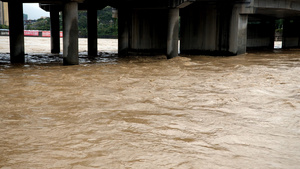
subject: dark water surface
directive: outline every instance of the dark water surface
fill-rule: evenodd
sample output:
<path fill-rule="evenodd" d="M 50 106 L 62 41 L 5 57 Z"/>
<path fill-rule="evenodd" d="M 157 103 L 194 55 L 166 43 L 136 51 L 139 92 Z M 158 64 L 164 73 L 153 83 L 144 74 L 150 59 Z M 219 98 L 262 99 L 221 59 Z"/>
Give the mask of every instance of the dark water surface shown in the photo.
<path fill-rule="evenodd" d="M 277 50 L 272 52 L 254 52 L 234 57 L 219 57 L 199 56 L 179 57 L 169 60 L 160 57 L 148 58 L 150 57 L 120 58 L 112 54 L 102 54 L 102 56 L 91 60 L 82 53 L 80 60 L 81 64 L 77 66 L 61 66 L 61 57 L 53 55 L 26 55 L 26 65 L 10 65 L 7 53 L 0 55 L 0 169 L 19 168 L 62 168 L 66 169 L 97 168 L 156 168 L 290 168 L 299 168 L 300 164 L 300 50 L 283 51 Z"/>

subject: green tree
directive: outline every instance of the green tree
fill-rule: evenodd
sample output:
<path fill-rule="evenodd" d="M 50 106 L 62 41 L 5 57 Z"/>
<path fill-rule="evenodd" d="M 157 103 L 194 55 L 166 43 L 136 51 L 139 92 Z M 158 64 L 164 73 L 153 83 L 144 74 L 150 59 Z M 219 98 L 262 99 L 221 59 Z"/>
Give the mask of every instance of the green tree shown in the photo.
<path fill-rule="evenodd" d="M 87 37 L 87 12 L 85 11 L 80 11 L 78 14 L 78 25 L 79 37 Z"/>
<path fill-rule="evenodd" d="M 118 22 L 116 18 L 112 18 L 112 7 L 108 6 L 108 7 L 98 11 L 97 15 L 98 25 L 98 37 L 116 37 L 118 34 L 118 26 L 117 22 Z M 87 29 L 87 12 L 85 11 L 79 11 L 78 14 L 78 25 L 79 37 L 87 37 L 88 30 Z M 28 30 L 50 30 L 50 18 L 48 17 L 46 18 L 41 18 L 39 19 L 35 22 L 27 25 L 26 28 Z M 63 18 L 61 14 L 59 18 L 60 22 L 60 30 L 63 31 L 63 23 L 62 25 Z"/>
<path fill-rule="evenodd" d="M 25 29 L 28 30 L 44 30 L 49 31 L 50 29 L 50 18 L 48 17 L 44 18 L 41 18 L 36 21 L 36 22 L 28 24 Z"/>
<path fill-rule="evenodd" d="M 98 37 L 115 37 L 119 34 L 118 33 L 117 19 L 113 18 L 112 17 L 112 7 L 108 7 L 110 6 L 98 11 L 97 15 L 98 25 Z M 80 11 L 78 14 L 78 24 L 79 36 L 82 37 L 87 37 L 88 33 L 87 26 L 87 12 L 85 11 Z"/>
<path fill-rule="evenodd" d="M 282 32 L 283 30 L 283 24 L 284 20 L 283 19 L 279 19 L 275 21 L 275 26 L 276 32 Z"/>
<path fill-rule="evenodd" d="M 112 7 L 109 6 L 99 11 L 98 12 L 98 37 L 114 37 L 118 35 L 118 28 L 117 19 L 113 18 L 112 17 Z"/>
<path fill-rule="evenodd" d="M 9 26 L 5 25 L 0 25 L 0 29 L 9 29 Z"/>

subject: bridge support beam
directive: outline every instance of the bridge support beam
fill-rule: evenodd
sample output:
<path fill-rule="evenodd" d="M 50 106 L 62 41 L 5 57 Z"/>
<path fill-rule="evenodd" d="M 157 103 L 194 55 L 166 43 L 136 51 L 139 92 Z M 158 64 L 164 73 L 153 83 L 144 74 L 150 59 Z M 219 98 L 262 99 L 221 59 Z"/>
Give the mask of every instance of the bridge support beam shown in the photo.
<path fill-rule="evenodd" d="M 131 11 L 124 9 L 120 8 L 119 10 L 118 8 L 118 52 L 119 56 L 126 56 L 128 55 L 129 45 L 129 30 L 131 26 Z"/>
<path fill-rule="evenodd" d="M 118 13 L 119 15 L 119 49 L 119 55 L 152 55 L 166 55 L 167 51 L 167 42 L 168 34 L 167 36 L 168 22 L 168 11 L 164 9 L 119 9 Z M 171 41 L 175 41 L 170 33 L 170 51 L 173 43 Z M 176 25 L 173 18 L 176 14 L 176 11 L 175 14 L 169 14 L 173 16 L 172 17 L 173 26 Z"/>
<path fill-rule="evenodd" d="M 286 48 L 284 49 L 291 48 L 296 48 L 300 47 L 300 31 L 299 33 L 300 27 L 300 19 L 285 19 L 283 25 L 283 35 L 282 48 Z"/>
<path fill-rule="evenodd" d="M 66 65 L 78 65 L 79 63 L 78 50 L 78 3 L 73 1 L 69 2 L 64 3 L 63 11 L 63 64 Z"/>
<path fill-rule="evenodd" d="M 249 17 L 249 18 L 247 34 L 247 48 L 259 48 L 274 49 L 275 31 L 275 19 L 271 18 L 263 18 L 256 16 L 253 16 Z"/>
<path fill-rule="evenodd" d="M 246 52 L 247 32 L 247 15 L 240 15 L 239 10 L 239 6 L 237 6 L 225 3 L 217 3 L 213 4 L 207 3 L 197 3 L 182 9 L 181 14 L 181 33 L 180 50 L 181 54 L 209 55 L 234 55 L 241 54 Z"/>
<path fill-rule="evenodd" d="M 90 3 L 87 11 L 87 19 L 88 37 L 88 55 L 91 56 L 97 56 L 98 52 L 98 45 L 97 41 L 98 37 L 97 32 L 97 9 L 93 8 Z"/>
<path fill-rule="evenodd" d="M 23 14 L 23 7 L 22 2 L 18 1 L 12 1 L 14 2 L 9 1 L 8 3 L 9 13 L 9 21 L 10 41 L 10 57 L 11 63 L 25 63 L 24 48 L 24 33 Z"/>
<path fill-rule="evenodd" d="M 129 33 L 130 43 L 129 45 L 131 54 L 138 55 L 165 55 L 167 50 L 167 29 L 168 11 L 164 9 L 134 9 L 132 14 L 131 33 Z"/>
<path fill-rule="evenodd" d="M 229 42 L 229 53 L 232 53 L 233 55 L 237 55 L 246 53 L 247 41 L 247 31 L 248 19 L 248 15 L 243 15 L 239 13 L 240 11 L 240 9 L 238 5 L 234 5 L 232 10 L 232 14 L 230 22 Z"/>
<path fill-rule="evenodd" d="M 216 5 L 205 5 L 193 4 L 181 10 L 181 28 L 180 53 L 183 54 L 196 54 L 194 55 L 203 54 L 212 54 L 218 50 L 217 38 L 217 16 Z"/>
<path fill-rule="evenodd" d="M 173 9 L 169 9 L 168 16 L 168 28 L 167 33 L 168 31 L 167 40 L 167 58 L 169 59 L 178 56 L 178 44 L 179 26 L 179 8 L 175 8 Z"/>
<path fill-rule="evenodd" d="M 59 11 L 56 7 L 52 6 L 50 8 L 50 14 L 51 30 L 51 53 L 60 53 L 60 33 L 59 16 Z"/>

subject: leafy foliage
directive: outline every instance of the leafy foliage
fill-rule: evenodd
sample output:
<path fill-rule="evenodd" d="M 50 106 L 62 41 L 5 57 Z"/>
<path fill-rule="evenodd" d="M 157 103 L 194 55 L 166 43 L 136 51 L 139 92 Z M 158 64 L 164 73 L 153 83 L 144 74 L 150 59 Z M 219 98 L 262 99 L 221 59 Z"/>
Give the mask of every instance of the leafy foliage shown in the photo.
<path fill-rule="evenodd" d="M 97 15 L 98 27 L 98 37 L 116 37 L 118 34 L 118 27 L 117 20 L 116 18 L 112 18 L 112 8 L 108 6 L 108 7 L 98 11 Z M 46 18 L 41 18 L 34 22 L 27 24 L 25 28 L 27 30 L 50 30 L 50 18 L 48 17 Z M 78 14 L 78 26 L 79 36 L 82 37 L 87 37 L 88 30 L 87 29 L 87 12 L 85 11 L 79 11 Z M 61 14 L 60 17 L 60 28 L 61 32 L 63 30 L 62 21 L 63 20 Z"/>
<path fill-rule="evenodd" d="M 118 27 L 117 20 L 116 18 L 112 18 L 112 9 L 111 7 L 107 7 L 99 11 L 98 12 L 98 37 L 113 36 L 117 36 L 118 34 Z"/>
<path fill-rule="evenodd" d="M 118 34 L 118 30 L 117 19 L 113 18 L 112 17 L 112 9 L 111 7 L 107 7 L 103 9 L 99 11 L 98 11 L 97 15 L 98 27 L 98 37 L 116 37 Z M 87 37 L 87 12 L 85 11 L 81 11 L 83 12 L 79 12 L 78 17 L 78 27 L 80 34 L 81 37 Z"/>
<path fill-rule="evenodd" d="M 79 11 L 78 16 L 78 26 L 79 36 L 82 37 L 87 37 L 87 12 L 85 11 Z"/>
<path fill-rule="evenodd" d="M 27 30 L 50 30 L 50 18 L 48 17 L 44 17 L 46 18 L 41 18 L 37 20 L 35 21 L 37 22 L 32 22 L 27 24 L 25 28 Z"/>
<path fill-rule="evenodd" d="M 283 28 L 283 24 L 284 20 L 283 19 L 279 19 L 275 21 L 275 26 L 276 32 L 281 32 L 282 34 Z"/>
<path fill-rule="evenodd" d="M 9 26 L 5 25 L 0 25 L 0 29 L 9 29 Z"/>

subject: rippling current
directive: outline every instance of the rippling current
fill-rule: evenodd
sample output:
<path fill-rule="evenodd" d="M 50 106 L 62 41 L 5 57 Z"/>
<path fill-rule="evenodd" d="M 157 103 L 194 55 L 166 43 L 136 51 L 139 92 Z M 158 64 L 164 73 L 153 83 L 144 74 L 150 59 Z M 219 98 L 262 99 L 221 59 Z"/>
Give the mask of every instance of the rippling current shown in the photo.
<path fill-rule="evenodd" d="M 39 168 L 62 168 L 66 169 L 103 168 L 111 169 L 122 168 L 240 168 L 300 168 L 300 50 L 276 50 L 272 52 L 255 52 L 233 57 L 186 56 L 167 60 L 163 57 L 144 57 L 120 58 L 116 55 L 103 53 L 101 57 L 91 59 L 81 54 L 79 66 L 62 66 L 60 56 L 50 55 L 26 55 L 26 65 L 11 65 L 6 54 L 0 54 L 0 169 Z"/>

